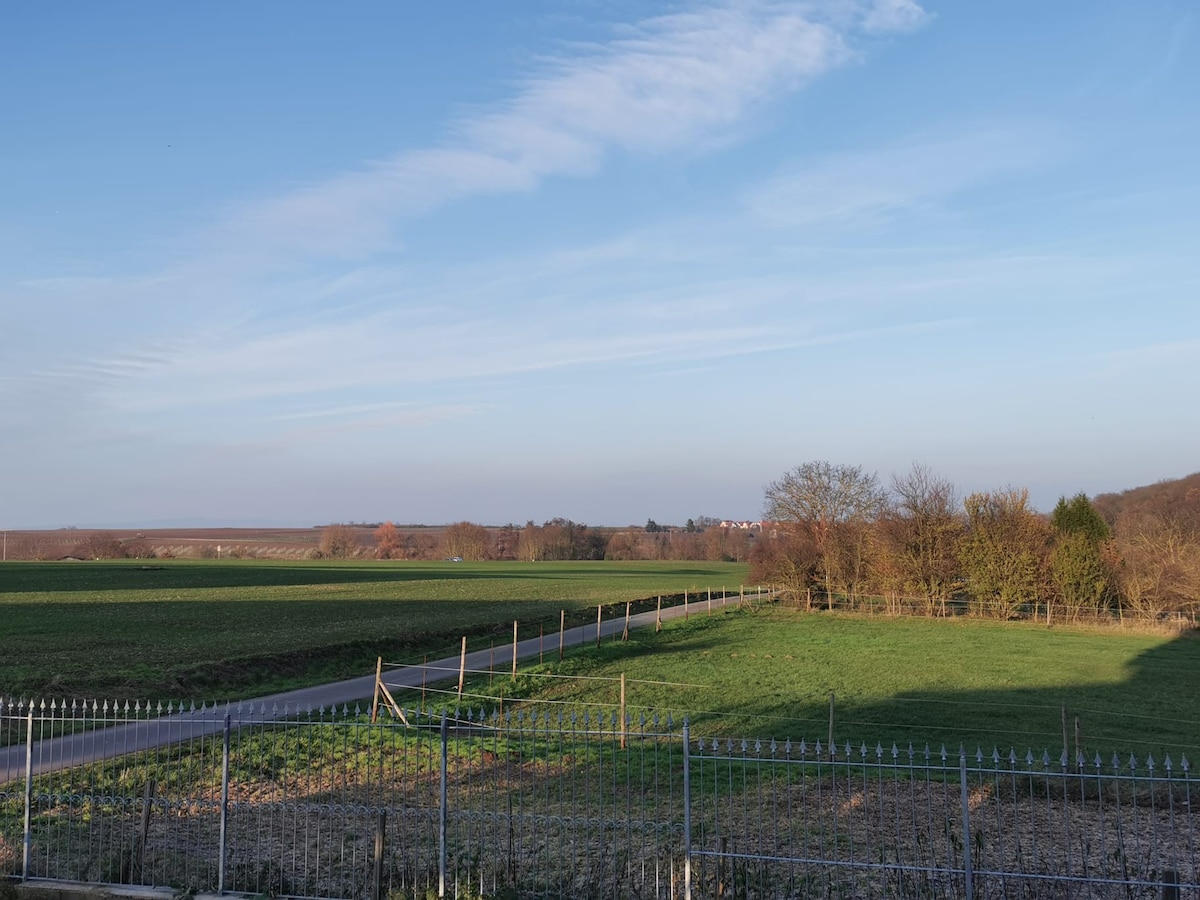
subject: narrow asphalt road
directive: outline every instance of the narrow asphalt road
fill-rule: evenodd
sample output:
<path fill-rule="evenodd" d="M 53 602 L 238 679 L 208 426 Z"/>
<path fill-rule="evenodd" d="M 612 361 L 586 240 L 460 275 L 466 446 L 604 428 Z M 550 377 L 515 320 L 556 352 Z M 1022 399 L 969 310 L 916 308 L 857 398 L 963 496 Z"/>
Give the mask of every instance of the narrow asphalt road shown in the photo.
<path fill-rule="evenodd" d="M 280 720 L 308 709 L 327 708 L 366 700 L 374 695 L 375 677 L 371 675 L 289 691 L 190 712 L 184 712 L 42 740 L 27 741 L 0 750 L 0 786 L 25 778 L 29 773 L 35 776 L 222 732 L 226 713 L 231 716 L 231 725 Z M 384 682 L 391 689 L 414 688 L 453 676 L 460 664 L 459 655 L 385 673 Z M 559 632 L 517 642 L 518 660 L 558 652 Z M 511 658 L 507 644 L 502 652 L 500 648 L 467 652 L 466 669 L 483 670 L 495 662 L 501 671 Z M 662 621 L 708 613 L 711 601 L 702 600 L 662 609 Z M 593 624 L 566 629 L 562 639 L 567 648 L 597 641 L 597 625 Z M 600 622 L 599 634 L 601 638 L 621 633 L 625 626 L 624 616 Z M 654 625 L 655 610 L 630 616 L 630 628 Z M 737 598 L 711 600 L 712 611 L 737 603 Z M 403 696 L 397 696 L 397 702 L 404 707 Z"/>

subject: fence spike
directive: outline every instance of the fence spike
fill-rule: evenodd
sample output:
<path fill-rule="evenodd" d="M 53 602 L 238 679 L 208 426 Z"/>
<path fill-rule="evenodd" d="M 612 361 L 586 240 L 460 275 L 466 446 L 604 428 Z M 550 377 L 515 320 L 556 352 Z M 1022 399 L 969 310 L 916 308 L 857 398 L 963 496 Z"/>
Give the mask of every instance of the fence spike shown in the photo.
<path fill-rule="evenodd" d="M 743 756 L 745 756 L 748 749 L 748 745 L 746 740 L 742 739 L 740 747 L 740 750 Z M 730 742 L 731 748 L 732 750 L 732 742 Z"/>
<path fill-rule="evenodd" d="M 1136 769 L 1136 759 L 1132 753 L 1131 753 L 1129 757 L 1128 767 L 1132 771 Z"/>
<path fill-rule="evenodd" d="M 1093 765 L 1099 770 L 1102 766 L 1103 762 L 1101 757 L 1098 751 L 1094 754 Z"/>
<path fill-rule="evenodd" d="M 776 739 L 772 738 L 769 747 L 770 752 L 774 757 L 777 753 L 778 747 Z"/>
<path fill-rule="evenodd" d="M 1001 759 L 1000 755 L 998 751 L 998 747 L 994 747 L 993 753 L 991 758 L 994 766 L 998 765 L 1000 763 Z"/>
<path fill-rule="evenodd" d="M 1181 755 L 1181 759 L 1180 766 L 1182 770 L 1186 773 L 1190 770 L 1190 765 L 1186 755 Z"/>
<path fill-rule="evenodd" d="M 984 758 L 981 747 L 977 746 L 977 750 L 975 756 L 977 764 L 981 764 Z"/>
<path fill-rule="evenodd" d="M 1015 748 L 1010 748 L 1010 751 L 1008 759 L 1010 766 L 1015 766 L 1017 759 L 1015 752 Z"/>
<path fill-rule="evenodd" d="M 1147 758 L 1146 765 L 1151 774 L 1153 772 L 1156 765 L 1152 755 L 1148 755 Z"/>
<path fill-rule="evenodd" d="M 822 746 L 820 739 L 817 740 L 814 746 L 813 751 L 818 757 L 823 753 Z"/>
<path fill-rule="evenodd" d="M 1041 763 L 1044 768 L 1048 768 L 1051 761 L 1048 752 L 1048 750 L 1044 750 L 1043 753 Z"/>
<path fill-rule="evenodd" d="M 875 753 L 877 760 L 882 759 L 882 757 L 884 750 L 880 742 L 877 742 Z"/>
<path fill-rule="evenodd" d="M 1115 772 L 1120 770 L 1121 764 L 1118 756 L 1115 750 L 1112 757 L 1111 765 Z"/>
<path fill-rule="evenodd" d="M 756 740 L 754 746 L 754 750 L 756 755 L 761 755 L 762 749 L 762 745 L 761 740 Z"/>
<path fill-rule="evenodd" d="M 1170 756 L 1168 752 L 1165 758 L 1164 763 L 1164 767 L 1168 774 L 1173 770 L 1172 761 Z"/>
<path fill-rule="evenodd" d="M 948 760 L 948 753 L 944 744 L 941 747 L 940 757 L 944 764 Z"/>

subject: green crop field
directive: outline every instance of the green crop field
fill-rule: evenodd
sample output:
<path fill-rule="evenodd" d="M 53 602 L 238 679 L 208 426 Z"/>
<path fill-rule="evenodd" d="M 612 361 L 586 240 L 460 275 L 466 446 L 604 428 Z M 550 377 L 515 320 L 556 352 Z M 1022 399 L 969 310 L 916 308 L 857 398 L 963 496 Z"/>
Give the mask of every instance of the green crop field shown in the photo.
<path fill-rule="evenodd" d="M 490 563 L 214 561 L 170 561 L 148 563 L 137 561 L 0 564 L 0 695 L 223 699 L 368 673 L 377 653 L 392 658 L 420 659 L 422 653 L 454 652 L 461 634 L 510 640 L 513 619 L 523 622 L 522 637 L 557 628 L 561 608 L 577 623 L 594 619 L 594 606 L 700 589 L 737 589 L 746 576 L 745 565 L 720 563 L 494 562 Z"/>
<path fill-rule="evenodd" d="M 1200 759 L 1200 711 L 1194 702 L 1200 677 L 1200 640 L 1194 632 L 1178 635 L 1062 628 L 984 620 L 863 617 L 847 614 L 812 613 L 762 606 L 668 623 L 658 637 L 648 630 L 636 631 L 628 643 L 610 643 L 532 672 L 626 678 L 629 713 L 691 718 L 695 734 L 828 740 L 830 693 L 834 694 L 834 729 L 837 743 L 867 744 L 933 746 L 1010 749 L 1061 752 L 1064 706 L 1072 756 L 1078 718 L 1080 743 L 1090 759 L 1102 749 L 1106 766 L 1113 752 L 1162 755 L 1164 750 Z M 615 681 L 570 681 L 531 675 L 517 680 L 476 678 L 467 690 L 477 696 L 502 691 L 537 700 L 615 705 L 620 689 Z"/>

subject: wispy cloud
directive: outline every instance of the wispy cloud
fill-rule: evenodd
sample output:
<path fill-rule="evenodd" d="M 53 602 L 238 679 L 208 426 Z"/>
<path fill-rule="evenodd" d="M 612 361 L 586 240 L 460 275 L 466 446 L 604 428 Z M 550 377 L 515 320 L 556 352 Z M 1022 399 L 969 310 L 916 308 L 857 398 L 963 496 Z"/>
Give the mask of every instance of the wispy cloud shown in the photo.
<path fill-rule="evenodd" d="M 546 177 L 594 173 L 611 150 L 658 154 L 736 138 L 755 109 L 856 57 L 852 45 L 855 33 L 911 30 L 925 21 L 922 9 L 910 0 L 847 3 L 830 0 L 810 4 L 746 3 L 705 6 L 694 11 L 656 17 L 623 28 L 609 42 L 580 46 L 540 62 L 508 101 L 458 120 L 441 146 L 411 150 L 284 196 L 241 209 L 215 235 L 224 250 L 243 255 L 362 258 L 390 244 L 396 222 L 462 196 L 532 190 Z"/>
<path fill-rule="evenodd" d="M 974 186 L 1041 165 L 1060 154 L 1066 140 L 1060 132 L 1046 123 L 1010 122 L 957 130 L 953 133 L 918 135 L 896 145 L 795 164 L 790 170 L 755 188 L 745 199 L 749 211 L 767 224 L 790 227 L 821 225 L 847 226 L 879 223 L 920 205 L 942 202 Z"/>

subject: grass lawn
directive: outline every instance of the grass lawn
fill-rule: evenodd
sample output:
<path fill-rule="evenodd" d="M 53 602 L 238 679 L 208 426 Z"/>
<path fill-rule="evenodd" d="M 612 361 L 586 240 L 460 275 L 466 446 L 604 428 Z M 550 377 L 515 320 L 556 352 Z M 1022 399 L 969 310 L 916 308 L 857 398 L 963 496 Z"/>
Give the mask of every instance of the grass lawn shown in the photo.
<path fill-rule="evenodd" d="M 547 672 L 627 678 L 629 711 L 690 716 L 695 735 L 827 739 L 830 693 L 835 694 L 835 734 L 838 744 L 876 744 L 923 745 L 1010 750 L 1061 753 L 1063 706 L 1067 708 L 1069 740 L 1074 754 L 1076 716 L 1088 760 L 1099 750 L 1108 766 L 1113 752 L 1153 753 L 1160 762 L 1165 748 L 1178 764 L 1181 749 L 1192 760 L 1200 759 L 1200 713 L 1194 701 L 1200 677 L 1200 640 L 1195 633 L 1173 636 L 1131 631 L 1074 629 L 976 620 L 899 619 L 791 611 L 769 606 L 668 623 L 660 636 L 641 630 L 627 644 L 609 643 L 545 668 Z M 521 679 L 530 695 L 547 700 L 616 703 L 619 687 L 611 682 Z M 470 691 L 488 693 L 488 683 L 477 678 Z M 654 681 L 703 685 L 692 687 L 646 684 Z"/>
<path fill-rule="evenodd" d="M 204 561 L 53 562 L 0 564 L 0 696 L 223 699 L 368 673 L 378 652 L 392 659 L 455 651 L 461 634 L 510 640 L 513 619 L 525 623 L 522 636 L 537 635 L 539 622 L 557 629 L 560 608 L 577 622 L 594 621 L 596 603 L 615 603 L 704 588 L 736 590 L 746 577 L 745 565 L 717 563 L 639 563 L 587 562 L 531 563 Z"/>

